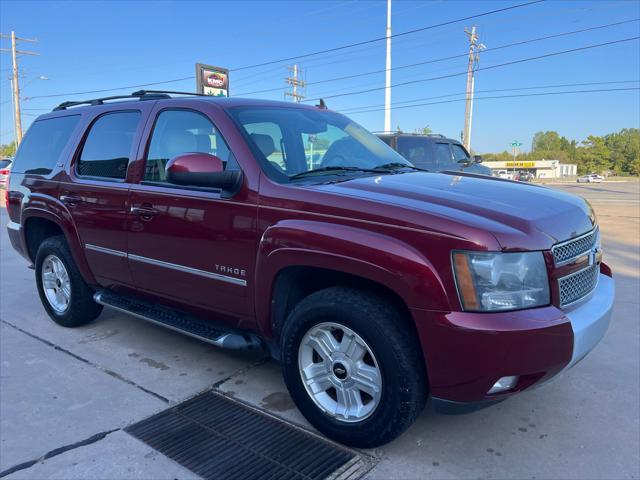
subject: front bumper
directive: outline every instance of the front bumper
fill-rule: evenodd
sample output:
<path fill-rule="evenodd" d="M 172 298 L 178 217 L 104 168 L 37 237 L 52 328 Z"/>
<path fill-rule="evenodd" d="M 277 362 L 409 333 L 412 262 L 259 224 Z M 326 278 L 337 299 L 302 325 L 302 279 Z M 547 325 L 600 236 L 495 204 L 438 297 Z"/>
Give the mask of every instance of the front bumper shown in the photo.
<path fill-rule="evenodd" d="M 571 324 L 574 336 L 572 357 L 566 369 L 570 368 L 584 358 L 602 339 L 609 325 L 612 312 L 615 293 L 614 279 L 601 273 L 599 277 L 598 284 L 592 297 L 586 302 L 565 314 Z"/>
<path fill-rule="evenodd" d="M 501 313 L 431 312 L 416 309 L 412 310 L 423 349 L 434 407 L 449 413 L 480 408 L 504 399 L 513 394 L 545 382 L 579 362 L 600 342 L 608 327 L 614 302 L 614 283 L 612 278 L 601 273 L 596 289 L 587 301 L 566 312 L 552 306 L 522 311 Z M 520 379 L 513 389 L 503 393 L 487 395 L 488 391 L 499 378 L 516 374 Z"/>

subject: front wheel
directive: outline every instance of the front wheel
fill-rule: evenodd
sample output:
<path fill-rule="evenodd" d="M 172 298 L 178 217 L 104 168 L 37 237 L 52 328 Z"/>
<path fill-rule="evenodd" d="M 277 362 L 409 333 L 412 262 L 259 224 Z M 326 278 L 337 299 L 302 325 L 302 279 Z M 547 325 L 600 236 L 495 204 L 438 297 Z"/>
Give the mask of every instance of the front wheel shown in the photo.
<path fill-rule="evenodd" d="M 301 301 L 290 314 L 283 329 L 281 341 L 285 382 L 297 406 L 308 421 L 324 434 L 342 443 L 358 447 L 370 448 L 389 442 L 408 428 L 424 407 L 427 394 L 427 381 L 422 355 L 411 326 L 393 305 L 365 292 L 350 288 L 333 287 L 315 293 Z"/>

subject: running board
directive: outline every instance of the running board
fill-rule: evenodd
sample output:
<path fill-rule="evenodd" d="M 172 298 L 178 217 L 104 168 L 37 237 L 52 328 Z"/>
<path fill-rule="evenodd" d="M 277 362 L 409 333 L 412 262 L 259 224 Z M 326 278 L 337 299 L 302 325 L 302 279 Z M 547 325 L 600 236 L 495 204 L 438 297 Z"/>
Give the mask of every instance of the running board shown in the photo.
<path fill-rule="evenodd" d="M 156 305 L 137 298 L 122 295 L 109 291 L 103 290 L 94 294 L 94 302 L 134 316 L 147 321 L 201 340 L 222 348 L 236 350 L 263 349 L 263 343 L 260 338 L 253 334 L 220 326 L 211 321 L 202 319 L 165 307 Z"/>

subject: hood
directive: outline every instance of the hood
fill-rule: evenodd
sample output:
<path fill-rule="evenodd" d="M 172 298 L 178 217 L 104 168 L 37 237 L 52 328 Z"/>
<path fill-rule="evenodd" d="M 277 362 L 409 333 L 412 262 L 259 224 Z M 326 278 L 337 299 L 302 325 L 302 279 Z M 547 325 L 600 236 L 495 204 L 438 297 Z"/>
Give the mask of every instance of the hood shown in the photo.
<path fill-rule="evenodd" d="M 591 206 L 582 198 L 556 190 L 536 185 L 507 181 L 489 177 L 480 177 L 439 173 L 413 172 L 400 174 L 365 177 L 340 182 L 314 186 L 310 188 L 344 196 L 366 200 L 392 208 L 376 210 L 388 212 L 388 224 L 397 223 L 402 209 L 423 213 L 422 227 L 429 229 L 429 218 L 438 217 L 438 221 L 447 219 L 452 227 L 475 228 L 492 233 L 504 250 L 546 250 L 556 243 L 588 231 L 593 227 L 595 220 Z"/>

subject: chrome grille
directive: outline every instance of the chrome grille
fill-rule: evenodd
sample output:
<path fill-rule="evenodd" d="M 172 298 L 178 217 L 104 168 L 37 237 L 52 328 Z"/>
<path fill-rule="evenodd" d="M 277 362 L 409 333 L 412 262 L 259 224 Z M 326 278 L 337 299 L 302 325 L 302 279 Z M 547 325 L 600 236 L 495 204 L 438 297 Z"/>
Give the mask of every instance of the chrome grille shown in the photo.
<path fill-rule="evenodd" d="M 596 228 L 588 233 L 558 244 L 552 247 L 552 252 L 556 266 L 566 263 L 577 257 L 586 253 L 594 246 L 597 240 L 598 229 Z"/>
<path fill-rule="evenodd" d="M 564 307 L 582 298 L 591 292 L 596 286 L 599 275 L 599 264 L 595 264 L 580 271 L 559 279 L 558 281 L 560 296 L 560 306 Z"/>

